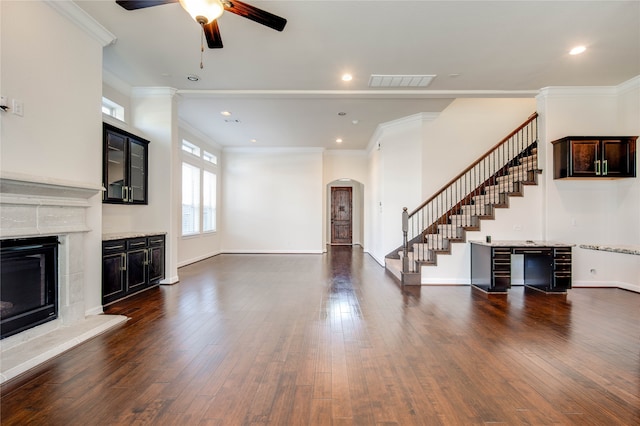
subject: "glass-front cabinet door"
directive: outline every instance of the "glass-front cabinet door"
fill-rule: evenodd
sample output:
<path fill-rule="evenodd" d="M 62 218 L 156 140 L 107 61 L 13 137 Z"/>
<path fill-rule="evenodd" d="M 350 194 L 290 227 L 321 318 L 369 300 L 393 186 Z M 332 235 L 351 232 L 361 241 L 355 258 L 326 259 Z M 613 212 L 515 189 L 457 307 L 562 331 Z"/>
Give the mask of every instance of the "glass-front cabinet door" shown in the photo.
<path fill-rule="evenodd" d="M 147 165 L 147 144 L 131 138 L 129 147 L 130 151 L 130 161 L 129 198 L 130 202 L 139 203 L 146 203 L 146 191 L 147 173 L 146 169 Z"/>
<path fill-rule="evenodd" d="M 105 134 L 105 175 L 105 187 L 106 191 L 105 200 L 124 200 L 125 196 L 125 146 L 127 141 L 125 137 L 110 131 L 106 131 Z"/>
<path fill-rule="evenodd" d="M 108 124 L 104 122 L 103 141 L 104 148 L 103 153 L 104 160 L 103 169 L 103 183 L 105 190 L 103 198 L 103 203 L 132 204 L 147 204 L 148 171 L 148 141 Z"/>

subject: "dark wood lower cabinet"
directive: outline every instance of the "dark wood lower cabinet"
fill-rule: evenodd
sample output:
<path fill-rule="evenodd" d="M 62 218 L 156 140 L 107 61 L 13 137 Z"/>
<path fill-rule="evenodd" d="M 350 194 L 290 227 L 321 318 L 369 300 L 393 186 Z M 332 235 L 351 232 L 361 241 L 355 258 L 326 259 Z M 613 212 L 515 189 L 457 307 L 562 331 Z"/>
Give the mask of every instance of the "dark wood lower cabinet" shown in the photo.
<path fill-rule="evenodd" d="M 165 254 L 165 235 L 153 235 L 142 237 L 103 241 L 102 248 L 103 253 L 102 280 L 102 304 L 106 305 L 141 291 L 157 285 L 165 276 L 164 264 Z"/>

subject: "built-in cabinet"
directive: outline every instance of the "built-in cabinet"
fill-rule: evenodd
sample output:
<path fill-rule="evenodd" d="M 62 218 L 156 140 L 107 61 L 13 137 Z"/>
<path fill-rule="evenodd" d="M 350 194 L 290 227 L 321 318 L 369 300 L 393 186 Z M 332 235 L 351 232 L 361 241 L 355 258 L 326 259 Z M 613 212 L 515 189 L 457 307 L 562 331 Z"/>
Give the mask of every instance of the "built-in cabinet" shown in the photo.
<path fill-rule="evenodd" d="M 471 285 L 487 293 L 506 293 L 511 286 L 512 255 L 523 255 L 524 273 L 524 286 L 548 293 L 564 293 L 572 287 L 572 246 L 560 243 L 549 243 L 542 241 L 501 241 L 493 242 L 471 241 Z"/>
<path fill-rule="evenodd" d="M 103 306 L 143 290 L 156 286 L 165 277 L 165 235 L 150 235 L 140 237 L 115 239 L 103 241 L 102 246 L 102 300 Z"/>
<path fill-rule="evenodd" d="M 637 136 L 613 137 L 588 136 L 570 136 L 552 142 L 554 155 L 554 179 L 569 178 L 627 178 L 636 176 L 636 142 Z"/>
<path fill-rule="evenodd" d="M 148 147 L 149 141 L 108 124 L 104 122 L 103 127 L 103 184 L 105 189 L 103 196 L 103 203 L 130 204 L 147 204 L 148 172 Z"/>

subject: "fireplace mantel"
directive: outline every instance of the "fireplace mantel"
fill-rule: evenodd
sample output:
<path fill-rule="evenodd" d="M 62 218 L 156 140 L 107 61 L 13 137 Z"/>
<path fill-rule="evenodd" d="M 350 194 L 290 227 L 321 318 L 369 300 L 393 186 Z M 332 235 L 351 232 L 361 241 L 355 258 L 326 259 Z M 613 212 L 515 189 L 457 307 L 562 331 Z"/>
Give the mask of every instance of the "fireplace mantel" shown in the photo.
<path fill-rule="evenodd" d="M 101 186 L 81 184 L 64 180 L 54 179 L 46 179 L 38 176 L 24 175 L 12 173 L 2 173 L 0 176 L 0 192 L 1 202 L 13 204 L 20 203 L 50 205 L 75 205 L 88 206 L 88 199 L 104 190 Z"/>
<path fill-rule="evenodd" d="M 67 181 L 15 174 L 5 174 L 0 175 L 0 238 L 10 238 L 39 235 L 55 235 L 89 231 L 85 218 L 85 211 L 90 205 L 90 198 L 101 192 L 103 187 L 92 185 L 85 185 Z"/>
<path fill-rule="evenodd" d="M 87 283 L 99 282 L 99 271 L 86 268 L 89 263 L 84 261 L 87 250 L 86 245 L 97 232 L 101 235 L 100 229 L 91 229 L 89 216 L 95 217 L 102 204 L 96 197 L 103 189 L 100 185 L 79 183 L 37 176 L 31 176 L 14 173 L 1 173 L 0 178 L 0 239 L 25 238 L 40 236 L 58 236 L 60 242 L 58 257 L 58 319 L 46 323 L 6 338 L 1 341 L 0 383 L 10 379 L 91 337 L 126 321 L 126 317 L 109 315 L 87 315 L 85 296 Z M 88 256 L 99 255 L 101 239 L 97 237 L 95 254 L 88 250 Z"/>

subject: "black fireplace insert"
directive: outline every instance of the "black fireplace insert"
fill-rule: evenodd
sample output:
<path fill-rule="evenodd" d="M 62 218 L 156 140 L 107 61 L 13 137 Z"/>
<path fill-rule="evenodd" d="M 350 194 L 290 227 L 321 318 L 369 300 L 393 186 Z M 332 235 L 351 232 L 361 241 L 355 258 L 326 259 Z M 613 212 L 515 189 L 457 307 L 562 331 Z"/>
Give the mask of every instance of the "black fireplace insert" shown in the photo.
<path fill-rule="evenodd" d="M 5 338 L 57 318 L 58 314 L 58 238 L 54 236 L 0 240 L 0 338 Z"/>

